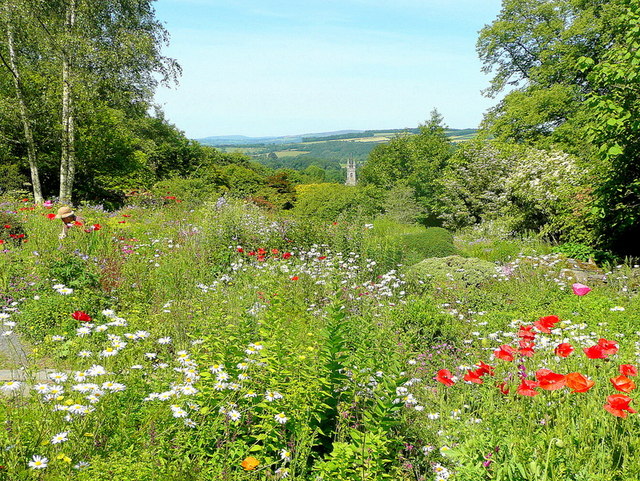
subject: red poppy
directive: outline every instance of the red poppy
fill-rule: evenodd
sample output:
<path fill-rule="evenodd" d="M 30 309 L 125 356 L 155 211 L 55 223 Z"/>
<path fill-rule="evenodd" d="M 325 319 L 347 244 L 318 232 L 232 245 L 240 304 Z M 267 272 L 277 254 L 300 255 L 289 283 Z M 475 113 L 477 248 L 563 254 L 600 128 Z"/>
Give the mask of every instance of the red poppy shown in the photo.
<path fill-rule="evenodd" d="M 629 403 L 633 400 L 628 396 L 620 394 L 615 394 L 607 397 L 607 403 L 602 407 L 606 410 L 615 416 L 623 418 L 627 417 L 628 413 L 634 413 L 638 412 L 629 407 Z"/>
<path fill-rule="evenodd" d="M 119 223 L 126 223 L 126 221 L 124 220 L 120 221 L 117 222 Z"/>
<path fill-rule="evenodd" d="M 245 252 L 244 251 L 242 247 L 238 247 L 237 250 L 237 252 L 241 253 Z"/>
<path fill-rule="evenodd" d="M 557 317 L 559 316 L 552 315 L 550 316 L 542 317 L 537 321 L 534 322 L 534 326 L 540 330 L 541 332 L 550 334 L 552 329 L 556 323 L 557 323 L 561 320 Z"/>
<path fill-rule="evenodd" d="M 610 341 L 602 338 L 598 340 L 598 345 L 602 347 L 603 351 L 607 356 L 614 355 L 618 352 L 618 343 L 614 341 Z"/>
<path fill-rule="evenodd" d="M 278 254 L 279 252 L 279 250 L 277 249 L 272 249 L 271 253 L 274 255 Z"/>
<path fill-rule="evenodd" d="M 92 319 L 89 315 L 82 311 L 75 311 L 72 315 L 73 319 L 83 322 L 90 322 Z"/>
<path fill-rule="evenodd" d="M 554 351 L 557 356 L 564 358 L 568 357 L 574 350 L 574 348 L 571 344 L 567 343 L 562 343 L 557 346 L 556 347 Z"/>
<path fill-rule="evenodd" d="M 637 376 L 638 372 L 637 368 L 633 365 L 629 364 L 622 364 L 624 365 L 620 365 L 619 370 L 622 375 L 627 376 Z"/>
<path fill-rule="evenodd" d="M 318 260 L 323 260 L 327 258 L 327 256 L 320 256 L 319 255 Z"/>
<path fill-rule="evenodd" d="M 285 252 L 282 256 L 283 259 L 289 259 L 291 257 L 291 253 L 287 252 Z"/>
<path fill-rule="evenodd" d="M 167 200 L 176 200 L 176 197 L 174 196 L 165 196 L 164 198 Z"/>
<path fill-rule="evenodd" d="M 74 221 L 73 224 L 75 226 L 82 226 L 83 224 L 82 222 L 78 221 Z"/>
<path fill-rule="evenodd" d="M 5 241 L 1 239 L 0 240 L 0 245 L 5 243 Z"/>
<path fill-rule="evenodd" d="M 295 276 L 291 277 L 292 282 L 293 281 L 295 281 L 299 280 L 299 277 L 298 276 Z"/>
<path fill-rule="evenodd" d="M 54 219 L 56 218 L 56 214 L 52 213 L 50 213 L 45 216 L 49 219 Z"/>
<path fill-rule="evenodd" d="M 96 231 L 101 229 L 103 227 L 99 224 L 93 224 L 93 230 L 97 230 Z"/>
<path fill-rule="evenodd" d="M 596 345 L 586 348 L 583 349 L 586 355 L 589 359 L 604 359 L 608 357 L 604 352 L 603 348 L 599 345 L 596 344 Z"/>
<path fill-rule="evenodd" d="M 535 344 L 533 342 L 529 342 L 524 340 L 520 340 L 519 343 L 519 348 L 518 352 L 522 355 L 528 357 L 534 356 L 533 355 L 535 351 L 533 349 Z"/>
<path fill-rule="evenodd" d="M 479 373 L 478 370 L 472 370 L 474 371 L 469 371 L 464 375 L 463 380 L 469 382 L 478 384 L 482 384 L 483 382 L 481 376 L 483 375 Z"/>
<path fill-rule="evenodd" d="M 11 225 L 7 225 L 9 224 L 5 225 L 4 224 L 4 228 L 9 229 L 11 228 Z"/>
<path fill-rule="evenodd" d="M 131 217 L 131 215 L 127 214 L 122 214 L 122 217 L 126 217 L 127 218 Z"/>
<path fill-rule="evenodd" d="M 487 374 L 494 376 L 494 372 L 493 372 L 495 368 L 481 361 L 477 364 L 478 368 L 476 371 L 481 375 L 481 376 Z"/>
<path fill-rule="evenodd" d="M 496 350 L 494 352 L 495 357 L 507 361 L 514 361 L 514 355 L 516 351 L 512 346 L 504 344 L 506 345 L 502 345 Z"/>
<path fill-rule="evenodd" d="M 587 378 L 583 375 L 577 372 L 573 372 L 565 375 L 566 381 L 566 386 L 570 388 L 574 393 L 581 393 L 586 392 L 592 388 L 595 384 L 594 381 Z"/>
<path fill-rule="evenodd" d="M 254 256 L 257 254 L 253 251 L 251 251 L 247 254 L 250 256 Z"/>
<path fill-rule="evenodd" d="M 445 385 L 446 386 L 451 386 L 455 384 L 455 382 L 452 378 L 452 374 L 449 370 L 445 369 L 442 369 L 437 372 L 437 375 L 433 378 L 437 381 Z"/>
<path fill-rule="evenodd" d="M 263 256 L 267 254 L 265 253 L 267 253 L 265 249 L 261 248 L 259 248 L 257 252 L 259 254 L 257 255 L 261 255 Z"/>
<path fill-rule="evenodd" d="M 635 389 L 636 387 L 635 383 L 629 378 L 623 375 L 621 375 L 610 379 L 610 380 L 616 390 L 627 393 L 629 393 Z"/>
<path fill-rule="evenodd" d="M 537 333 L 533 332 L 534 325 L 525 325 L 527 326 L 522 326 L 519 328 L 518 335 L 521 338 L 526 341 L 533 341 L 535 338 L 536 334 Z"/>
<path fill-rule="evenodd" d="M 517 390 L 517 393 L 524 396 L 528 396 L 532 397 L 537 395 L 540 393 L 534 390 L 538 386 L 538 382 L 524 379 L 521 383 Z"/>
<path fill-rule="evenodd" d="M 552 372 L 548 369 L 539 369 L 536 373 L 536 379 L 538 380 L 540 388 L 546 390 L 555 390 L 560 389 L 565 386 L 566 380 L 565 375 L 560 374 Z"/>
<path fill-rule="evenodd" d="M 497 386 L 503 395 L 508 395 L 510 391 L 509 386 L 506 382 L 502 382 L 497 385 Z"/>

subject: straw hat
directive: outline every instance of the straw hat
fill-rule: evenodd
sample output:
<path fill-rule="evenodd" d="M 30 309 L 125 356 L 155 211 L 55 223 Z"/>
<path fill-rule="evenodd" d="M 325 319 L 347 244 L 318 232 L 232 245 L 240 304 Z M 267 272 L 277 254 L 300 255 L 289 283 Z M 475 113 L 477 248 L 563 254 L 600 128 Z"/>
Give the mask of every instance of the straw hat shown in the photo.
<path fill-rule="evenodd" d="M 60 208 L 59 207 L 57 215 L 54 217 L 59 219 L 69 217 L 75 215 L 74 211 L 69 207 L 68 206 L 64 206 Z"/>

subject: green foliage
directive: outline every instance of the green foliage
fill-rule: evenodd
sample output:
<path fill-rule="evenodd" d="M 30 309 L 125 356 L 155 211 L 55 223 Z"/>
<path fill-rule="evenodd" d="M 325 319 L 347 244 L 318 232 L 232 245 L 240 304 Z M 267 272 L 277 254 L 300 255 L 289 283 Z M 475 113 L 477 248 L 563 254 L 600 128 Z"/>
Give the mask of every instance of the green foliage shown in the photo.
<path fill-rule="evenodd" d="M 97 268 L 88 261 L 86 261 L 75 255 L 71 254 L 64 254 L 53 258 L 45 267 L 48 274 L 53 282 L 63 284 L 73 289 L 88 288 L 94 288 L 98 286 L 98 279 Z"/>
<path fill-rule="evenodd" d="M 175 178 L 157 182 L 153 187 L 152 191 L 155 195 L 160 197 L 173 196 L 182 201 L 193 202 L 211 201 L 219 196 L 219 187 L 202 178 Z"/>
<path fill-rule="evenodd" d="M 426 258 L 451 256 L 458 252 L 453 242 L 453 236 L 450 232 L 443 228 L 435 227 L 425 228 L 424 232 L 401 234 L 391 237 L 390 242 L 396 246 L 401 252 L 401 263 L 411 265 L 421 261 Z"/>

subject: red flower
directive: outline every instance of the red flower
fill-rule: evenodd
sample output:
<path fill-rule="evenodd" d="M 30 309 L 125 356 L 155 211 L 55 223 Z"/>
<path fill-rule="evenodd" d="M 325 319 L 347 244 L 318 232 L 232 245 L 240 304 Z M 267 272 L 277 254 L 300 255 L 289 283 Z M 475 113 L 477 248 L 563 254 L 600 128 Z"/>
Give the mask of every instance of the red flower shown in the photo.
<path fill-rule="evenodd" d="M 532 397 L 537 395 L 540 393 L 534 390 L 538 385 L 537 381 L 527 380 L 523 380 L 517 390 L 517 393 L 524 396 L 528 396 Z"/>
<path fill-rule="evenodd" d="M 455 384 L 455 381 L 451 378 L 453 377 L 450 371 L 446 369 L 442 369 L 437 372 L 437 375 L 433 378 L 437 381 L 445 385 L 446 386 L 451 386 Z"/>
<path fill-rule="evenodd" d="M 476 371 L 481 375 L 490 374 L 488 375 L 494 376 L 494 372 L 493 372 L 495 368 L 481 361 L 477 364 L 478 368 Z"/>
<path fill-rule="evenodd" d="M 52 213 L 50 213 L 45 216 L 49 219 L 54 219 L 56 218 L 56 214 Z"/>
<path fill-rule="evenodd" d="M 541 317 L 539 320 L 534 322 L 534 326 L 540 330 L 541 332 L 550 334 L 552 329 L 556 323 L 561 320 L 557 316 L 553 315 L 551 316 Z"/>
<path fill-rule="evenodd" d="M 481 378 L 482 374 L 479 373 L 477 369 L 472 371 L 468 371 L 463 378 L 463 380 L 469 382 L 478 384 L 482 384 L 483 382 Z"/>
<path fill-rule="evenodd" d="M 72 315 L 73 319 L 83 322 L 90 322 L 92 319 L 89 315 L 82 311 L 75 311 Z"/>
<path fill-rule="evenodd" d="M 295 276 L 291 277 L 292 282 L 293 281 L 295 281 L 299 280 L 299 277 L 298 276 Z"/>
<path fill-rule="evenodd" d="M 1 239 L 0 240 L 0 246 L 2 243 L 3 245 L 5 241 Z"/>
<path fill-rule="evenodd" d="M 536 334 L 537 333 L 533 332 L 534 325 L 525 325 L 527 326 L 522 326 L 519 328 L 518 335 L 521 338 L 526 341 L 533 341 L 535 338 Z"/>
<path fill-rule="evenodd" d="M 5 225 L 4 224 L 4 228 L 9 229 L 11 228 L 11 225 L 7 225 L 9 224 Z"/>
<path fill-rule="evenodd" d="M 554 351 L 557 356 L 564 358 L 568 357 L 574 350 L 574 348 L 571 344 L 567 343 L 562 343 L 557 346 L 556 347 Z"/>
<path fill-rule="evenodd" d="M 630 364 L 622 364 L 624 365 L 620 365 L 619 370 L 622 375 L 627 376 L 636 376 L 638 375 L 638 371 L 636 367 Z"/>
<path fill-rule="evenodd" d="M 323 260 L 327 258 L 327 256 L 320 256 L 319 255 L 318 260 Z"/>
<path fill-rule="evenodd" d="M 586 392 L 592 388 L 595 384 L 594 381 L 587 378 L 583 375 L 577 372 L 573 372 L 566 375 L 566 386 L 570 388 L 575 393 L 581 393 Z"/>
<path fill-rule="evenodd" d="M 611 355 L 615 355 L 618 351 L 618 344 L 614 341 L 610 341 L 602 338 L 598 340 L 598 344 L 603 350 L 604 354 L 608 356 Z"/>
<path fill-rule="evenodd" d="M 271 253 L 274 255 L 279 253 L 279 250 L 277 249 L 272 249 Z"/>
<path fill-rule="evenodd" d="M 523 340 L 519 340 L 519 348 L 518 352 L 524 356 L 529 357 L 533 356 L 534 352 L 533 347 L 534 349 L 534 343 Z"/>
<path fill-rule="evenodd" d="M 253 251 L 251 251 L 247 254 L 250 256 L 254 256 L 257 254 Z"/>
<path fill-rule="evenodd" d="M 599 345 L 596 344 L 596 345 L 586 348 L 583 349 L 586 355 L 589 359 L 604 359 L 608 357 L 604 352 L 603 348 Z"/>
<path fill-rule="evenodd" d="M 606 410 L 615 416 L 623 418 L 627 417 L 628 413 L 634 413 L 638 412 L 629 407 L 629 403 L 633 400 L 628 396 L 620 394 L 615 394 L 607 397 L 607 403 L 602 407 Z"/>
<path fill-rule="evenodd" d="M 265 249 L 261 248 L 259 248 L 257 252 L 259 254 L 257 255 L 263 256 L 267 254 L 265 253 L 267 253 Z"/>
<path fill-rule="evenodd" d="M 539 383 L 539 388 L 547 390 L 555 390 L 560 389 L 565 386 L 566 380 L 565 376 L 551 371 L 547 369 L 539 369 L 536 373 L 536 378 Z"/>
<path fill-rule="evenodd" d="M 629 378 L 623 375 L 621 375 L 610 379 L 610 380 L 616 390 L 627 393 L 629 393 L 635 389 L 636 387 L 635 383 Z"/>
<path fill-rule="evenodd" d="M 238 247 L 237 250 L 238 253 L 243 253 L 244 251 L 242 247 Z"/>
<path fill-rule="evenodd" d="M 291 253 L 287 252 L 285 252 L 282 256 L 283 259 L 289 259 L 291 257 Z"/>
<path fill-rule="evenodd" d="M 497 385 L 497 386 L 503 395 L 508 395 L 510 391 L 508 384 L 506 382 L 502 382 Z"/>
<path fill-rule="evenodd" d="M 131 217 L 131 215 L 127 214 L 122 214 L 122 217 L 126 217 L 127 218 Z"/>
<path fill-rule="evenodd" d="M 514 361 L 514 354 L 516 351 L 514 348 L 508 345 L 501 345 L 498 349 L 494 351 L 495 357 L 507 361 Z"/>
<path fill-rule="evenodd" d="M 120 221 L 117 222 L 119 223 L 126 223 L 126 221 L 124 220 Z"/>
<path fill-rule="evenodd" d="M 83 224 L 82 222 L 78 221 L 74 221 L 73 224 L 75 226 L 82 226 Z"/>
<path fill-rule="evenodd" d="M 103 227 L 99 224 L 93 224 L 93 230 L 97 230 L 96 231 L 101 229 Z"/>
<path fill-rule="evenodd" d="M 174 196 L 165 196 L 164 198 L 167 200 L 176 200 L 176 197 Z"/>

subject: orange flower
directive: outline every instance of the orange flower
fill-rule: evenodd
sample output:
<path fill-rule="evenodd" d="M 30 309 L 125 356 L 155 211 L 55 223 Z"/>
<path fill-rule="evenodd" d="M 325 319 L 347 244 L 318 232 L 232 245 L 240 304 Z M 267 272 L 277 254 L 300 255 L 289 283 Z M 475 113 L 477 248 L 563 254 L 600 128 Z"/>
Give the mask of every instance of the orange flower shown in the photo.
<path fill-rule="evenodd" d="M 616 390 L 627 393 L 629 393 L 635 389 L 636 387 L 635 383 L 630 379 L 623 375 L 621 375 L 610 379 L 610 380 Z"/>
<path fill-rule="evenodd" d="M 581 393 L 586 392 L 592 388 L 595 384 L 594 381 L 587 378 L 583 375 L 577 372 L 573 372 L 566 375 L 566 386 L 570 388 L 575 393 L 579 392 Z"/>
<path fill-rule="evenodd" d="M 252 456 L 249 456 L 243 460 L 241 464 L 242 468 L 246 471 L 251 471 L 255 469 L 260 463 L 259 460 Z"/>

